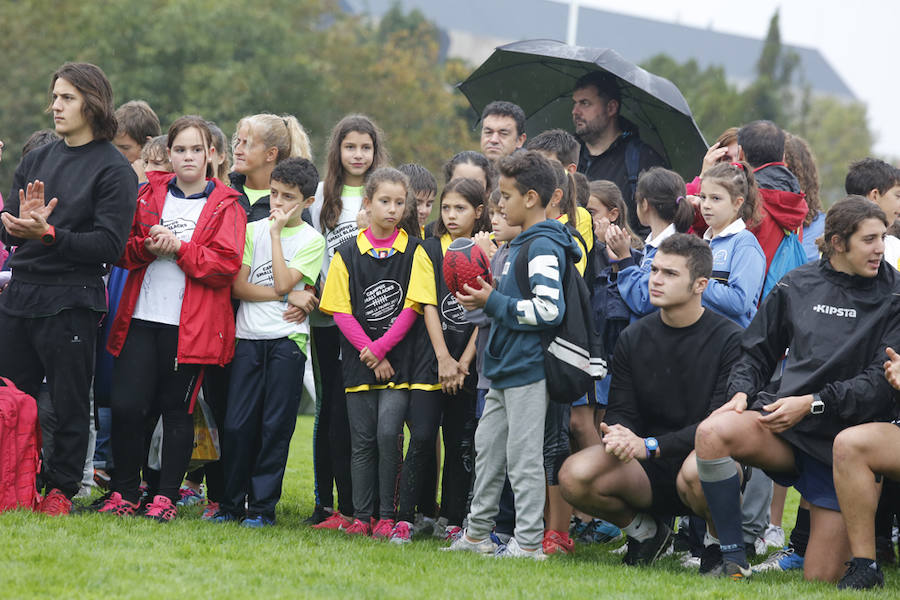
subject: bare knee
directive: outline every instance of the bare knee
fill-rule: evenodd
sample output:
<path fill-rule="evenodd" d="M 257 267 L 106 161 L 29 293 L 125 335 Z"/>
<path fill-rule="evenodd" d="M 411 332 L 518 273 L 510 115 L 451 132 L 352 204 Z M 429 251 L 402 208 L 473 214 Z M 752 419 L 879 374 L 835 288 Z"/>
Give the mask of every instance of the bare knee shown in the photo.
<path fill-rule="evenodd" d="M 705 499 L 696 466 L 696 459 L 693 453 L 685 461 L 676 478 L 676 489 L 683 503 L 699 514 L 705 507 Z"/>
<path fill-rule="evenodd" d="M 564 498 L 569 502 L 574 504 L 585 495 L 598 474 L 597 461 L 590 450 L 586 450 L 577 453 L 566 459 L 559 471 L 558 477 L 560 490 Z"/>
<path fill-rule="evenodd" d="M 846 429 L 842 431 L 835 437 L 833 445 L 833 456 L 835 463 L 844 463 L 850 461 L 856 460 L 863 456 L 869 448 L 871 438 L 867 435 L 865 426 L 859 426 Z"/>
<path fill-rule="evenodd" d="M 739 434 L 740 426 L 739 415 L 735 413 L 725 413 L 708 417 L 697 426 L 695 437 L 695 446 L 697 453 L 706 457 L 716 457 L 730 455 L 731 446 L 736 434 Z"/>

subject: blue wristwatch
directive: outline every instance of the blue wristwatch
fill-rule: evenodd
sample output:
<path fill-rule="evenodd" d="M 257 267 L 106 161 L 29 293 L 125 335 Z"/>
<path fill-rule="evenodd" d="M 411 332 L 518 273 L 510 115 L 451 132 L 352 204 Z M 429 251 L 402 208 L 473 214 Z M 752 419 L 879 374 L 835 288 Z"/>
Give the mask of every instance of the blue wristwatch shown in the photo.
<path fill-rule="evenodd" d="M 659 448 L 659 444 L 657 439 L 653 437 L 646 437 L 644 441 L 647 452 L 647 458 L 650 459 L 655 458 L 656 452 Z"/>

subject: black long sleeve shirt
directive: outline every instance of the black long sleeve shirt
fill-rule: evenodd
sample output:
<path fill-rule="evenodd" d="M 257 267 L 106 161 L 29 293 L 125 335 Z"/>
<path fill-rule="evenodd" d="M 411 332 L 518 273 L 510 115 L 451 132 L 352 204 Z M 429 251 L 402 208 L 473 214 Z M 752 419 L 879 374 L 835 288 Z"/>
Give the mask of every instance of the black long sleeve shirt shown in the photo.
<path fill-rule="evenodd" d="M 9 262 L 13 273 L 9 286 L 0 296 L 0 311 L 19 316 L 48 316 L 66 308 L 84 307 L 105 311 L 105 294 L 102 279 L 105 264 L 114 263 L 121 255 L 132 223 L 137 197 L 137 178 L 127 161 L 110 142 L 98 139 L 81 146 L 68 147 L 62 139 L 37 149 L 25 156 L 16 170 L 11 193 L 3 211 L 19 217 L 19 191 L 37 179 L 45 183 L 45 203 L 57 197 L 59 202 L 47 222 L 55 228 L 56 242 L 47 247 L 38 240 L 25 240 L 14 237 L 0 225 L 0 238 L 5 244 L 19 246 Z"/>
<path fill-rule="evenodd" d="M 629 326 L 620 334 L 614 354 L 609 402 L 605 419 L 606 424 L 621 424 L 642 437 L 654 436 L 659 441 L 661 458 L 675 461 L 684 460 L 693 449 L 696 427 L 703 419 L 727 400 L 726 391 L 728 376 L 732 366 L 739 357 L 741 328 L 733 322 L 709 310 L 705 310 L 701 317 L 689 327 L 673 328 L 663 323 L 659 312 L 652 313 Z"/>

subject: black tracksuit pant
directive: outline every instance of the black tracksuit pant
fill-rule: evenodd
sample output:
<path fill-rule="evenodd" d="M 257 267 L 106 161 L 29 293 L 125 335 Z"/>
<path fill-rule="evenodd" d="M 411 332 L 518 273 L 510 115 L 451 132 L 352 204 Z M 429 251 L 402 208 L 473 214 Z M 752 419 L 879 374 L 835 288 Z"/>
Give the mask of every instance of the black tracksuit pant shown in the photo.
<path fill-rule="evenodd" d="M 80 487 L 89 439 L 90 415 L 90 389 L 93 372 L 95 347 L 101 313 L 87 308 L 65 309 L 54 315 L 45 317 L 17 317 L 0 313 L 0 375 L 9 378 L 23 391 L 37 399 L 43 378 L 47 378 L 50 400 L 58 423 L 53 433 L 52 455 L 43 457 L 42 479 L 48 491 L 55 488 L 70 497 L 77 493 Z"/>
<path fill-rule="evenodd" d="M 287 338 L 270 340 L 238 340 L 231 368 L 231 376 L 224 427 L 224 455 L 225 491 L 219 506 L 221 510 L 235 516 L 244 516 L 245 499 L 247 503 L 246 515 L 250 517 L 263 516 L 274 520 L 276 505 L 280 498 L 290 443 L 295 428 L 302 391 L 305 357 L 296 342 Z"/>

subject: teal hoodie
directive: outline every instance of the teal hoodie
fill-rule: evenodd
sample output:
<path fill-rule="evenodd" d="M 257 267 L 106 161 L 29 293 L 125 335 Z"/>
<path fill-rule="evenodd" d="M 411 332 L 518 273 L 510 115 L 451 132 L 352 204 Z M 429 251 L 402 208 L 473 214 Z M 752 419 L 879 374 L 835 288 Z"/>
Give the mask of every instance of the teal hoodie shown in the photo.
<path fill-rule="evenodd" d="M 532 226 L 509 243 L 509 254 L 503 269 L 498 289 L 491 293 L 484 308 L 485 313 L 493 320 L 484 357 L 484 374 L 491 380 L 493 388 L 502 389 L 527 385 L 545 379 L 540 331 L 559 325 L 565 312 L 562 284 L 567 254 L 574 262 L 581 258 L 581 251 L 568 229 L 556 220 L 546 220 Z M 523 244 L 534 238 L 528 250 L 528 278 L 533 298 L 523 299 L 514 272 L 516 261 Z"/>

